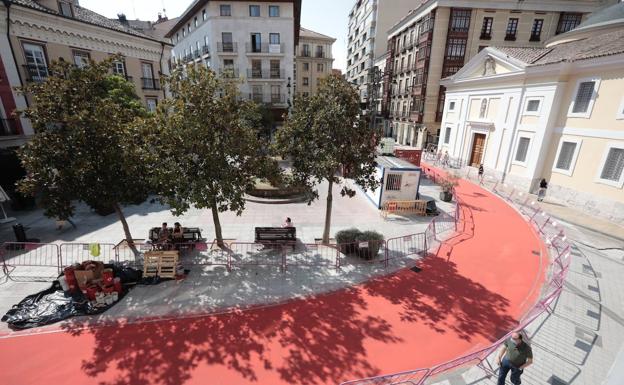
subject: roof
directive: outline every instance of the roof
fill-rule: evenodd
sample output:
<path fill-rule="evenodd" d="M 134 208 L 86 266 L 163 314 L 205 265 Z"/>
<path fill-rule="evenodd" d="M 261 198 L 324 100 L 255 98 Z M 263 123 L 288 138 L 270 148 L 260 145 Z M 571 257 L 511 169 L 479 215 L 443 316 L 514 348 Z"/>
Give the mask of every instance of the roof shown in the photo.
<path fill-rule="evenodd" d="M 118 20 L 111 19 L 78 5 L 73 5 L 74 17 L 68 17 L 60 14 L 58 10 L 46 7 L 33 0 L 8 0 L 13 4 L 44 12 L 58 16 L 112 30 L 142 38 L 153 40 L 157 40 L 153 38 L 119 22 Z"/>
<path fill-rule="evenodd" d="M 607 7 L 606 7 L 591 14 L 587 19 L 577 26 L 576 30 L 581 30 L 599 26 L 602 26 L 615 23 L 624 22 L 624 3 L 620 2 Z"/>
<path fill-rule="evenodd" d="M 336 39 L 332 37 L 313 31 L 302 27 L 300 27 L 300 38 L 324 39 L 335 41 L 336 41 Z"/>
<path fill-rule="evenodd" d="M 376 156 L 376 163 L 381 166 L 387 169 L 397 169 L 416 170 L 420 170 L 420 167 L 417 166 L 400 158 L 388 156 Z"/>
<path fill-rule="evenodd" d="M 493 47 L 497 50 L 530 66 L 538 66 L 558 63 L 563 62 L 572 62 L 589 59 L 620 54 L 624 54 L 624 29 L 620 29 L 615 31 L 599 34 L 582 39 L 562 43 L 546 48 L 527 48 Z"/>

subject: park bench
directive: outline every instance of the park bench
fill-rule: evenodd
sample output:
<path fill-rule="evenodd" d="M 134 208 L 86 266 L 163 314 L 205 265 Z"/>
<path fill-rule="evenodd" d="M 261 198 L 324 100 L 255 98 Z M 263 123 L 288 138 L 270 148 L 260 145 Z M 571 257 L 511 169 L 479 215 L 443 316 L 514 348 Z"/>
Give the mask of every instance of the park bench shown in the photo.
<path fill-rule="evenodd" d="M 294 251 L 296 244 L 296 227 L 255 227 L 255 243 L 258 243 L 268 247 L 275 245 L 291 245 Z"/>

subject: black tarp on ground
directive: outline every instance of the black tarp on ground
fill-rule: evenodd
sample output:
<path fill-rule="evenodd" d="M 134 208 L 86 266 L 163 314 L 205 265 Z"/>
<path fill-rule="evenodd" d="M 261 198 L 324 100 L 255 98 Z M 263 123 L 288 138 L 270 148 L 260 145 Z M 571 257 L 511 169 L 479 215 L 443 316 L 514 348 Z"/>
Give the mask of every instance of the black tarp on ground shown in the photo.
<path fill-rule="evenodd" d="M 42 326 L 58 322 L 72 317 L 79 316 L 101 314 L 116 304 L 94 307 L 80 291 L 72 295 L 65 294 L 58 281 L 54 281 L 51 287 L 38 293 L 26 297 L 6 313 L 1 320 L 8 323 L 11 329 L 19 330 Z M 118 295 L 120 300 L 128 291 L 129 287 L 140 282 L 142 278 L 142 272 L 128 267 L 120 267 L 113 265 L 105 265 L 114 270 L 114 276 L 120 278 L 123 286 L 123 292 Z"/>

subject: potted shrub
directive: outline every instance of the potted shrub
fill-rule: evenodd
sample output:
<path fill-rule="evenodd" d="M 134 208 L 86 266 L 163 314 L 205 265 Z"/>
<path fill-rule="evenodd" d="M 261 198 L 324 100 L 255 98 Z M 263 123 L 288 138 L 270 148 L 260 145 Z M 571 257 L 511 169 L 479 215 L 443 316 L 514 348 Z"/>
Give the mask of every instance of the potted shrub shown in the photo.
<path fill-rule="evenodd" d="M 357 242 L 358 238 L 362 233 L 358 230 L 354 228 L 338 231 L 335 235 L 336 242 L 339 246 L 341 253 L 348 255 L 357 254 Z"/>
<path fill-rule="evenodd" d="M 382 243 L 384 239 L 383 235 L 375 231 L 364 231 L 359 234 L 357 238 L 357 242 L 358 247 L 357 252 L 359 257 L 365 259 L 369 260 L 375 258 L 378 254 Z M 361 242 L 367 242 L 369 247 L 359 247 Z"/>
<path fill-rule="evenodd" d="M 453 174 L 448 174 L 447 178 L 442 179 L 440 183 L 442 190 L 440 193 L 440 200 L 447 202 L 451 202 L 453 195 L 453 191 L 454 187 L 458 185 L 459 176 Z"/>

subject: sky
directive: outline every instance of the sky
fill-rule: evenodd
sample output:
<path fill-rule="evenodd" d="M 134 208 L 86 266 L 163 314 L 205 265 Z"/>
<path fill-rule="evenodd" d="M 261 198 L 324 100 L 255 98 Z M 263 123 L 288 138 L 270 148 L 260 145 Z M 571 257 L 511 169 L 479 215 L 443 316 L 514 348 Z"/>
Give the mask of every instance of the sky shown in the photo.
<path fill-rule="evenodd" d="M 301 20 L 301 25 L 305 28 L 333 37 L 337 39 L 333 46 L 333 54 L 335 59 L 333 67 L 344 71 L 346 66 L 348 14 L 354 3 L 354 0 L 303 0 Z M 156 20 L 158 13 L 165 9 L 168 17 L 173 18 L 181 15 L 193 0 L 81 0 L 79 5 L 111 18 L 115 18 L 118 13 L 124 13 L 129 19 Z"/>

